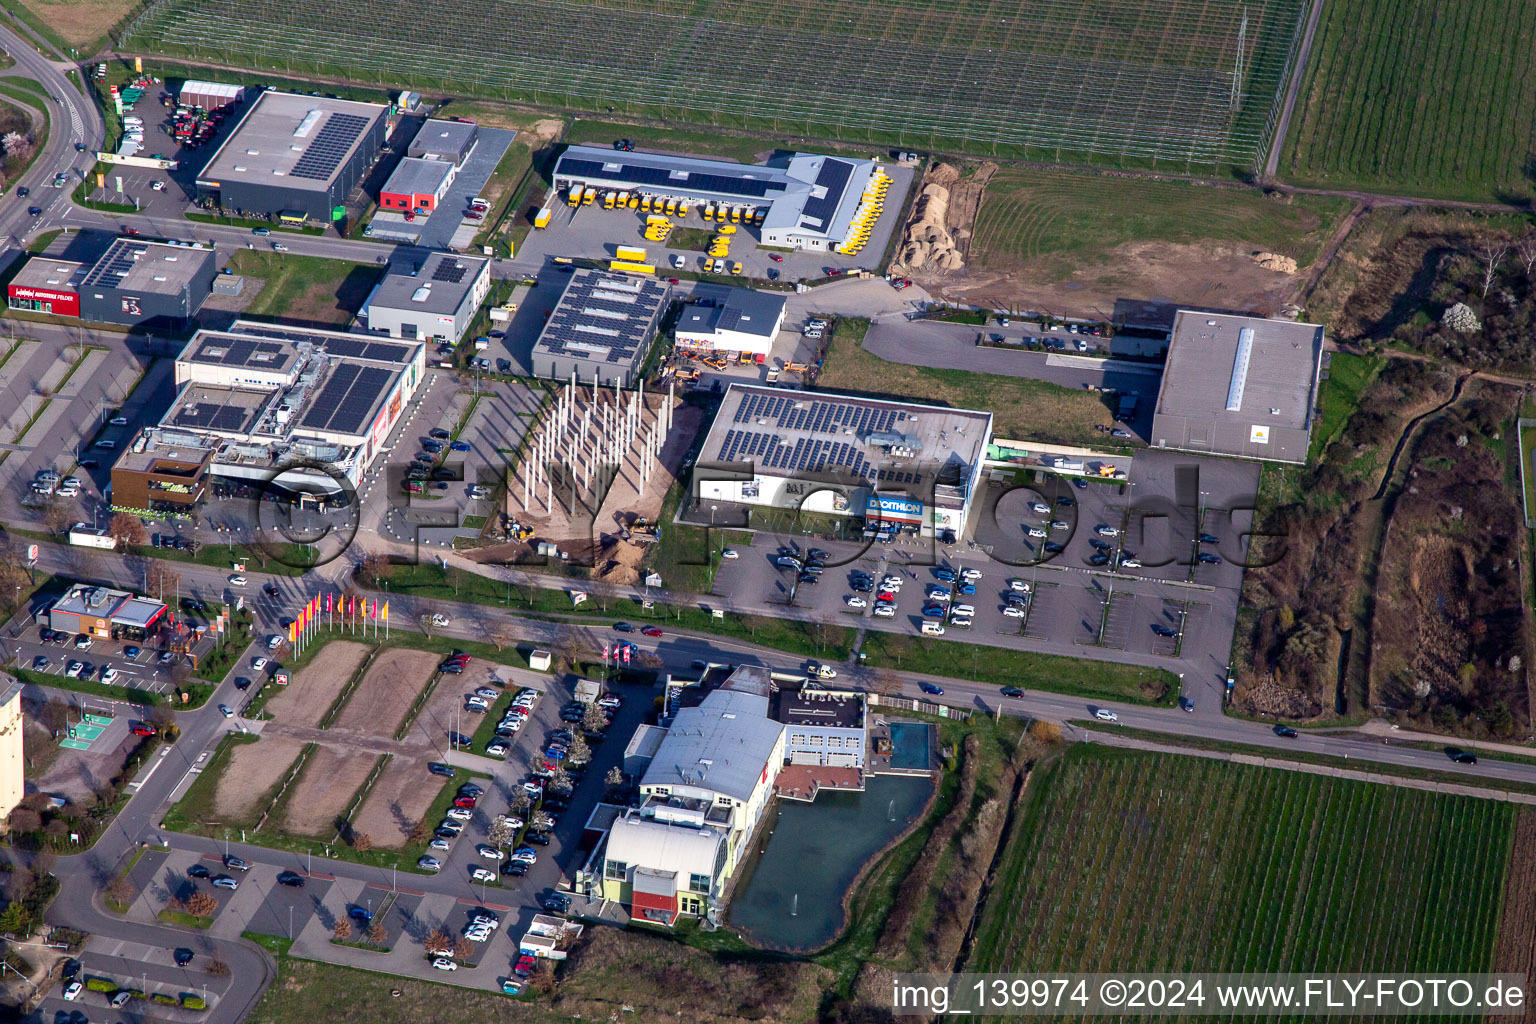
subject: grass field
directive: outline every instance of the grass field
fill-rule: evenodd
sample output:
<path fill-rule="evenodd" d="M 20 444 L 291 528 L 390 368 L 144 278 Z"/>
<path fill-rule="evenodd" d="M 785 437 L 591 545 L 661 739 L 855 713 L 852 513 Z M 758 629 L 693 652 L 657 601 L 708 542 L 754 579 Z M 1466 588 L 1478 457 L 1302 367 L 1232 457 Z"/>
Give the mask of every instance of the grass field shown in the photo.
<path fill-rule="evenodd" d="M 1001 437 L 1029 437 L 1037 441 L 1068 444 L 1101 443 L 1103 436 L 1092 429 L 1097 424 L 1109 424 L 1113 418 L 1101 399 L 1090 393 L 1030 379 L 890 363 L 866 351 L 862 346 L 867 320 L 838 320 L 831 338 L 824 366 L 817 379 L 817 388 L 865 393 L 881 397 L 955 408 L 990 410 L 994 415 L 993 435 Z"/>
<path fill-rule="evenodd" d="M 29 12 L 55 36 L 66 44 L 79 50 L 82 57 L 93 53 L 92 44 L 104 38 L 108 31 L 132 11 L 137 5 L 136 0 L 18 0 L 19 5 Z"/>
<path fill-rule="evenodd" d="M 1516 807 L 1509 804 L 1168 755 L 1079 746 L 1032 778 L 1026 803 L 1008 840 L 967 970 L 980 971 L 1490 971 Z"/>
<path fill-rule="evenodd" d="M 1176 181 L 1135 180 L 1119 177 L 1014 167 L 1001 170 L 988 183 L 976 222 L 971 261 L 981 269 L 1024 263 L 1034 275 L 1066 275 L 1088 264 L 1106 262 L 1117 247 L 1135 242 L 1186 244 L 1212 240 L 1237 243 L 1253 251 L 1271 251 L 1294 258 L 1302 268 L 1314 262 L 1338 218 L 1350 206 L 1347 200 L 1318 196 L 1296 196 L 1286 204 L 1250 190 L 1212 191 L 1207 187 Z"/>
<path fill-rule="evenodd" d="M 1313 463 L 1340 433 L 1355 410 L 1360 396 L 1375 378 L 1384 362 L 1381 358 L 1336 352 L 1332 354 L 1328 379 L 1320 384 L 1321 418 L 1313 427 L 1308 463 Z"/>
<path fill-rule="evenodd" d="M 1536 147 L 1536 0 L 1469 0 L 1451 5 L 1431 0 L 1345 0 L 1326 4 L 1289 131 L 1279 172 L 1288 181 L 1300 184 L 1360 188 L 1446 198 L 1489 200 L 1530 196 Z"/>
<path fill-rule="evenodd" d="M 119 41 L 124 48 L 279 73 L 382 82 L 557 108 L 748 130 L 769 136 L 822 137 L 879 146 L 901 145 L 1046 159 L 1083 158 L 1175 168 L 1249 166 L 1265 144 L 1266 128 L 1288 65 L 1301 0 L 1221 0 L 1148 5 L 1127 0 L 957 5 L 931 0 L 858 0 L 837 6 L 835 18 L 813 0 L 784 0 L 768 5 L 726 0 L 702 7 L 687 0 L 617 0 L 590 6 L 531 0 L 511 10 L 490 0 L 472 0 L 446 8 L 420 0 L 397 4 L 387 25 L 356 0 L 275 5 L 256 0 L 155 0 L 127 23 Z M 635 41 L 615 66 L 614 40 Z M 398 24 L 432 26 L 429 32 L 400 34 Z M 350 27 L 342 36 L 330 30 L 339 21 Z"/>
<path fill-rule="evenodd" d="M 231 258 L 230 265 L 235 274 L 261 279 L 265 284 L 244 312 L 250 315 L 296 320 L 321 325 L 342 325 L 349 323 L 383 273 L 383 267 L 294 254 L 238 249 Z"/>

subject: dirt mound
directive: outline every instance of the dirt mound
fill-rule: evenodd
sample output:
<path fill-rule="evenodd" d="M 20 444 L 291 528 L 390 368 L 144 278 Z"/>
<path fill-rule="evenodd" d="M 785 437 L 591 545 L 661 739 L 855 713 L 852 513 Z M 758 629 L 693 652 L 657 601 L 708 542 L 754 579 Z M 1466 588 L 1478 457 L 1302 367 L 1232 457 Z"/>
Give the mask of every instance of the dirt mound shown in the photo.
<path fill-rule="evenodd" d="M 908 271 L 919 270 L 951 272 L 963 269 L 966 261 L 966 249 L 972 234 L 971 228 L 987 182 L 997 170 L 997 164 L 985 163 L 973 174 L 963 178 L 959 169 L 952 165 L 940 163 L 934 166 L 925 177 L 904 233 L 902 246 L 897 256 L 897 267 Z"/>
<path fill-rule="evenodd" d="M 1294 258 L 1271 252 L 1257 252 L 1253 258 L 1256 263 L 1265 269 L 1286 274 L 1294 274 L 1297 270 L 1297 262 Z"/>

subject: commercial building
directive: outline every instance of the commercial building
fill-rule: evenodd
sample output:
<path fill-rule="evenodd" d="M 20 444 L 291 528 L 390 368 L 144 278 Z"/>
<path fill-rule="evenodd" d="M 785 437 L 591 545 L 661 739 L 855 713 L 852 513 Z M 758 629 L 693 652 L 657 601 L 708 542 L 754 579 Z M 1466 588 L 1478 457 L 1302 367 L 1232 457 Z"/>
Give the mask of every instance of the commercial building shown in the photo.
<path fill-rule="evenodd" d="M 1323 326 L 1292 321 L 1181 310 L 1176 315 L 1149 440 L 1153 446 L 1203 453 L 1299 464 L 1306 460 L 1316 400 L 1324 337 Z"/>
<path fill-rule="evenodd" d="M 48 626 L 52 629 L 104 639 L 143 641 L 166 623 L 167 606 L 162 602 L 126 591 L 88 584 L 74 584 L 46 612 Z"/>
<path fill-rule="evenodd" d="M 79 285 L 80 313 L 83 320 L 144 327 L 166 331 L 185 329 L 211 293 L 215 270 L 214 250 L 198 244 L 174 244 L 142 241 L 134 238 L 118 238 L 86 274 Z"/>
<path fill-rule="evenodd" d="M 8 674 L 0 673 L 0 833 L 7 831 L 9 814 L 18 806 L 25 793 L 24 721 L 21 701 L 22 683 Z"/>
<path fill-rule="evenodd" d="M 640 778 L 641 806 L 618 817 L 612 824 L 602 856 L 602 890 L 604 897 L 627 905 L 635 916 L 671 925 L 680 914 L 716 915 L 726 886 L 750 847 L 751 838 L 773 794 L 773 785 L 784 762 L 784 726 L 769 716 L 771 680 L 767 668 L 742 665 L 719 687 L 708 692 L 696 705 L 677 708 L 659 741 L 646 740 L 655 749 Z"/>
<path fill-rule="evenodd" d="M 141 431 L 113 467 L 113 507 L 140 510 L 181 510 L 205 497 L 269 495 L 294 502 L 327 505 L 349 501 L 347 490 L 357 486 L 425 377 L 425 345 L 416 341 L 396 341 L 357 334 L 238 321 L 227 329 L 197 331 L 175 361 L 175 395 L 159 424 Z"/>
<path fill-rule="evenodd" d="M 455 163 L 431 159 L 408 158 L 400 161 L 381 190 L 378 202 L 381 209 L 404 211 L 435 210 L 453 181 L 457 169 Z"/>
<path fill-rule="evenodd" d="M 909 533 L 958 539 L 966 530 L 980 481 L 992 425 L 992 414 L 851 396 L 806 393 L 756 385 L 731 385 L 702 445 L 693 478 L 694 505 L 733 504 L 746 507 L 749 528 L 751 508 L 793 509 L 862 519 L 865 537 Z"/>
<path fill-rule="evenodd" d="M 424 124 L 408 148 L 407 157 L 412 158 L 448 162 L 460 168 L 478 143 L 478 126 L 472 122 L 455 120 L 429 119 Z"/>
<path fill-rule="evenodd" d="M 690 304 L 683 308 L 674 332 L 678 349 L 719 354 L 732 358 L 748 357 L 764 363 L 782 326 L 786 309 L 786 300 L 782 295 L 739 288 L 730 288 L 723 299 L 715 299 L 712 304 Z"/>
<path fill-rule="evenodd" d="M 79 284 L 89 269 L 85 264 L 39 255 L 26 261 L 6 288 L 8 308 L 55 315 L 79 317 L 80 313 Z"/>
<path fill-rule="evenodd" d="M 159 243 L 124 237 L 116 239 L 96 262 L 90 266 L 42 255 L 29 259 L 6 288 L 9 308 L 77 317 L 87 321 L 170 331 L 185 329 L 211 293 L 215 271 L 214 249 L 198 244 Z"/>
<path fill-rule="evenodd" d="M 656 278 L 582 269 L 571 274 L 561 296 L 534 345 L 531 353 L 533 376 L 567 380 L 574 374 L 581 380 L 611 385 L 615 381 L 630 387 L 653 342 L 670 297 L 670 287 Z"/>
<path fill-rule="evenodd" d="M 786 726 L 785 754 L 789 764 L 864 769 L 867 741 L 864 696 L 860 692 L 824 689 L 817 685 L 798 689 L 778 688 L 773 695 L 772 717 Z"/>
<path fill-rule="evenodd" d="M 306 219 L 329 223 L 380 153 L 388 132 L 387 106 L 376 104 L 267 90 L 249 104 L 243 118 L 209 160 L 195 182 L 199 201 L 241 214 Z"/>
<path fill-rule="evenodd" d="M 761 223 L 762 244 L 827 252 L 855 241 L 880 215 L 882 196 L 888 180 L 874 161 L 800 153 L 770 165 L 751 165 L 654 153 L 622 152 L 585 146 L 569 146 L 557 160 L 553 176 L 556 189 L 588 188 L 719 207 L 741 219 Z"/>
<path fill-rule="evenodd" d="M 434 251 L 420 262 L 394 263 L 366 301 L 362 311 L 370 331 L 396 338 L 437 339 L 458 343 L 469 329 L 481 305 L 489 294 L 491 282 L 490 259 Z"/>

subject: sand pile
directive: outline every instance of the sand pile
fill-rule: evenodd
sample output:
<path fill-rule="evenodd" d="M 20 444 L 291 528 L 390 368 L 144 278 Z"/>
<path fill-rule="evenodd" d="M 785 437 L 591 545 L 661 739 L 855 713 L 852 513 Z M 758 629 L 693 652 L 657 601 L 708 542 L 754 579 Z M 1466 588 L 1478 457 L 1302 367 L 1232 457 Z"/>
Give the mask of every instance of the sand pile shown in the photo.
<path fill-rule="evenodd" d="M 1259 252 L 1254 255 L 1255 262 L 1265 269 L 1286 274 L 1294 274 L 1297 270 L 1297 261 L 1293 258 L 1271 252 Z"/>
<path fill-rule="evenodd" d="M 945 225 L 949 210 L 950 189 L 937 181 L 930 181 L 923 189 L 915 203 L 899 259 L 900 264 L 910 269 L 928 267 L 945 270 L 959 270 L 965 265 L 956 244 L 956 240 Z"/>

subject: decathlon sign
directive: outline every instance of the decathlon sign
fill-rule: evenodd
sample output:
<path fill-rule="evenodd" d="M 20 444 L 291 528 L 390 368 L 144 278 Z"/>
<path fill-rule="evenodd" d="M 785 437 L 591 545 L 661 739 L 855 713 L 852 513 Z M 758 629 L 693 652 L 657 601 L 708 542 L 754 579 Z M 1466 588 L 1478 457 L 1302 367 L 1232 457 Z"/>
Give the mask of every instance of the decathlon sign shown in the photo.
<path fill-rule="evenodd" d="M 905 496 L 873 494 L 866 500 L 866 519 L 920 523 L 923 517 L 923 502 Z"/>

